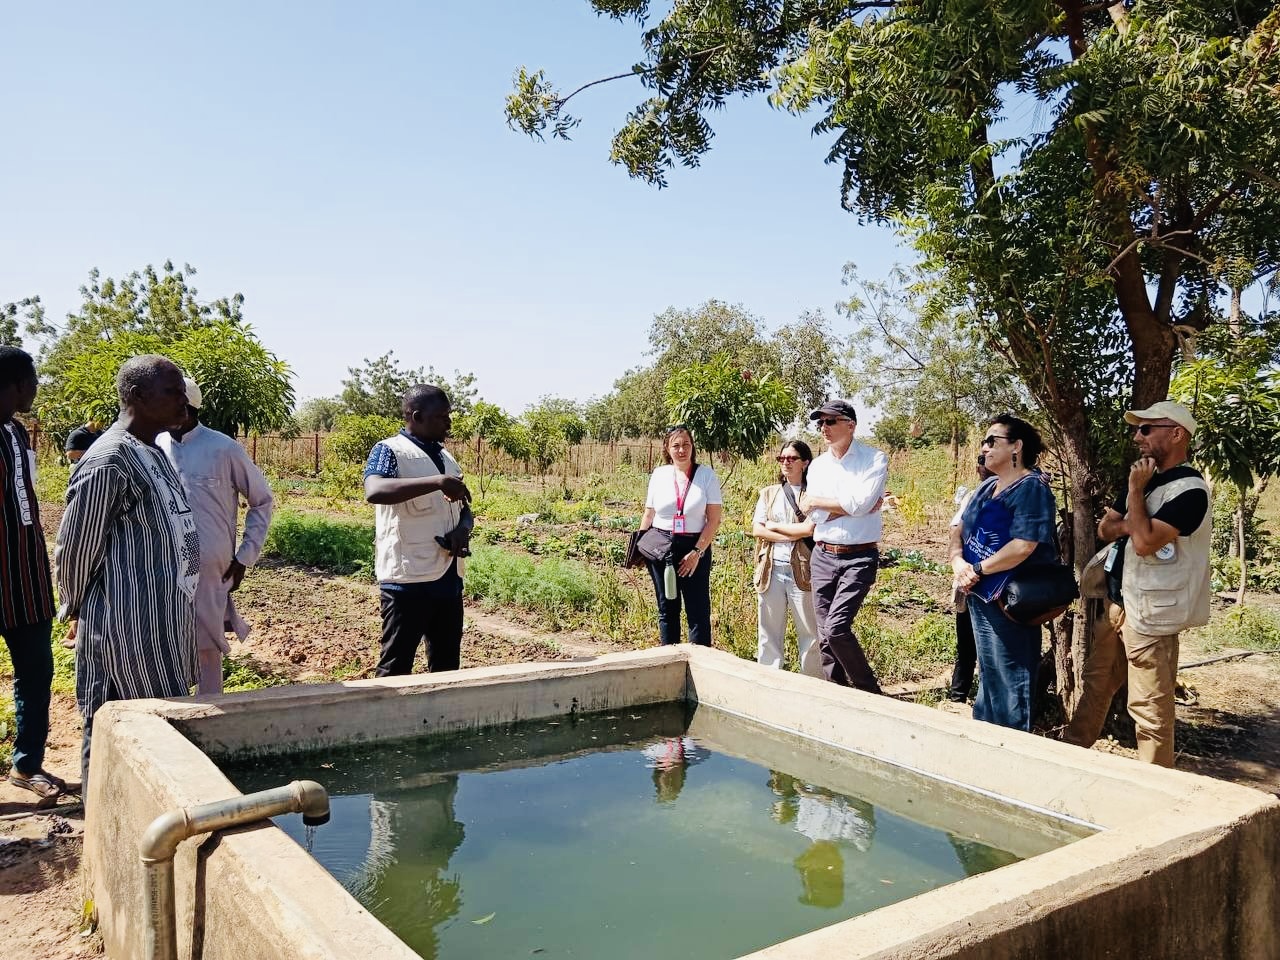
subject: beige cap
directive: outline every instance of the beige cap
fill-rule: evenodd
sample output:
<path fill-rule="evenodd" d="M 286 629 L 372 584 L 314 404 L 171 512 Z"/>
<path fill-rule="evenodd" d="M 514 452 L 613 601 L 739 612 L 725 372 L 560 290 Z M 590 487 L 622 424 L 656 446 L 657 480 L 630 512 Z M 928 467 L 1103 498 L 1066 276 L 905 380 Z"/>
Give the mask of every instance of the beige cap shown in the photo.
<path fill-rule="evenodd" d="M 1127 411 L 1124 415 L 1125 421 L 1132 425 L 1137 425 L 1145 421 L 1168 420 L 1184 428 L 1189 434 L 1194 435 L 1197 428 L 1196 422 L 1188 408 L 1181 404 L 1170 400 L 1162 400 L 1143 410 L 1135 410 Z"/>
<path fill-rule="evenodd" d="M 198 409 L 202 407 L 202 393 L 198 385 L 190 377 L 184 377 L 185 388 L 188 405 Z"/>

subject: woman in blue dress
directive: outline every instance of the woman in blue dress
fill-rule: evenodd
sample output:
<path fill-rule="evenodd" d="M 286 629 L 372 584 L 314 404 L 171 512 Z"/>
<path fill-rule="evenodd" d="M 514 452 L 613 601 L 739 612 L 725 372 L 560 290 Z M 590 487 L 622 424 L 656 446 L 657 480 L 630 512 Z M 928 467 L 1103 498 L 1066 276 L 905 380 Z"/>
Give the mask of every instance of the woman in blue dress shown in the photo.
<path fill-rule="evenodd" d="M 1057 561 L 1055 533 L 1056 504 L 1046 478 L 1034 467 L 1044 446 L 1038 432 L 1025 421 L 1007 414 L 992 419 L 982 444 L 985 465 L 995 475 L 983 482 L 965 507 L 960 524 L 952 528 L 950 552 L 955 586 L 966 593 L 977 649 L 980 673 L 979 692 L 972 712 L 975 719 L 1029 731 L 1032 717 L 1032 686 L 1040 658 L 1041 627 L 1020 625 L 1006 616 L 998 602 L 1006 582 L 1022 567 Z"/>

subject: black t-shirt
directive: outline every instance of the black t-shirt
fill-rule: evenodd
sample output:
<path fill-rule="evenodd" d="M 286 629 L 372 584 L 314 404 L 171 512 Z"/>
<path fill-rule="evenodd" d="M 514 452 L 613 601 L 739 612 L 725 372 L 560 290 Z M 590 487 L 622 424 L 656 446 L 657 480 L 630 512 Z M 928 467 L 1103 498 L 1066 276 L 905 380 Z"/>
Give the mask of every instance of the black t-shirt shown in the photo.
<path fill-rule="evenodd" d="M 1209 509 L 1208 493 L 1201 488 L 1185 491 L 1164 503 L 1151 519 L 1163 521 L 1176 529 L 1180 536 L 1188 536 L 1198 529 Z M 1144 496 L 1149 495 L 1158 488 L 1175 480 L 1191 477 L 1203 479 L 1203 474 L 1186 463 L 1167 470 L 1156 473 L 1144 488 Z M 1127 513 L 1127 502 L 1128 492 L 1127 487 L 1113 505 L 1113 509 L 1123 516 Z"/>
<path fill-rule="evenodd" d="M 102 431 L 95 431 L 84 425 L 73 430 L 67 437 L 64 449 L 67 452 L 79 451 L 83 452 L 88 450 L 95 441 L 102 436 Z"/>

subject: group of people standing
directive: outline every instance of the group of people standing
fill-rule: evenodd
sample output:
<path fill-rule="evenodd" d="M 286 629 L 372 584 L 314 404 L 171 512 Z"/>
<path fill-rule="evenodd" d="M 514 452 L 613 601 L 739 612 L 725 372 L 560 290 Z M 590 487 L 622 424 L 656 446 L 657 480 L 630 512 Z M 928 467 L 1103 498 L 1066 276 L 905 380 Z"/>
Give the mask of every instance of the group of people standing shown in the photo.
<path fill-rule="evenodd" d="M 201 694 L 220 693 L 223 685 L 222 656 L 228 649 L 225 632 L 248 633 L 230 597 L 263 548 L 273 499 L 265 478 L 234 439 L 200 424 L 201 390 L 169 359 L 153 355 L 135 357 L 122 364 L 116 379 L 120 417 L 75 457 L 53 555 L 60 617 L 68 621 L 67 641 L 75 647 L 77 705 L 83 721 L 81 786 L 71 785 L 43 768 L 52 675 L 53 582 L 35 495 L 34 461 L 25 432 L 12 415 L 31 410 L 39 383 L 31 356 L 16 348 L 0 346 L 0 421 L 5 425 L 3 534 L 7 540 L 0 586 L 4 612 L 3 629 L 13 662 L 17 735 L 9 782 L 38 795 L 38 806 L 55 803 L 59 795 L 87 787 L 94 716 L 109 700 L 188 696 L 195 685 Z M 249 506 L 242 539 L 237 547 L 239 498 L 244 496 Z"/>
<path fill-rule="evenodd" d="M 1174 700 L 1179 633 L 1208 621 L 1211 520 L 1208 485 L 1187 459 L 1197 424 L 1184 405 L 1165 401 L 1124 414 L 1141 455 L 1130 470 L 1128 487 L 1098 524 L 1105 593 L 1084 593 L 1106 603 L 1085 670 L 1083 695 L 1062 738 L 1087 747 L 1099 736 L 1112 696 L 1127 683 L 1140 759 L 1172 767 L 1174 756 Z M 754 587 L 758 595 L 758 662 L 781 670 L 788 613 L 794 626 L 800 673 L 873 693 L 882 692 L 852 624 L 877 576 L 888 463 L 883 453 L 855 440 L 857 412 L 846 400 L 832 400 L 810 413 L 827 447 L 818 457 L 803 440 L 787 440 L 778 453 L 779 481 L 760 490 L 752 520 L 755 549 Z M 1030 731 L 1034 713 L 1034 686 L 1042 652 L 1042 627 L 1016 621 L 1001 602 L 1009 582 L 1027 570 L 1058 563 L 1057 506 L 1047 477 L 1037 466 L 1045 445 L 1035 427 L 1007 413 L 990 419 L 978 458 L 981 481 L 952 520 L 949 551 L 957 618 L 958 654 L 949 699 L 966 702 L 976 669 L 980 674 L 974 719 Z M 711 644 L 711 548 L 723 516 L 723 496 L 713 468 L 697 462 L 694 437 L 685 425 L 675 425 L 663 435 L 663 463 L 650 478 L 640 530 L 655 528 L 670 533 L 670 552 L 646 560 L 655 591 L 661 644 L 679 643 L 682 606 L 692 644 Z"/>
<path fill-rule="evenodd" d="M 759 662 L 779 668 L 783 665 L 783 639 L 789 610 L 795 623 L 802 673 L 874 693 L 880 692 L 878 681 L 853 631 L 853 621 L 877 577 L 888 460 L 882 452 L 856 441 L 857 413 L 849 401 L 833 399 L 811 413 L 828 447 L 817 459 L 804 441 L 788 441 L 778 454 L 780 481 L 761 490 L 752 523 L 757 544 L 754 582 L 759 598 Z M 665 463 L 651 474 L 640 530 L 658 529 L 671 535 L 670 554 L 646 559 L 657 597 L 660 642 L 667 645 L 680 641 L 680 612 L 683 605 L 692 644 L 711 645 L 710 596 L 711 547 L 723 517 L 723 499 L 718 478 L 710 466 L 697 463 L 693 434 L 685 425 L 668 427 L 661 446 Z"/>
<path fill-rule="evenodd" d="M 76 652 L 76 699 L 83 721 L 82 784 L 87 783 L 94 716 L 110 700 L 220 693 L 227 632 L 248 633 L 230 597 L 263 548 L 273 504 L 266 479 L 234 439 L 200 424 L 201 390 L 164 356 L 140 356 L 127 361 L 117 373 L 120 418 L 102 433 L 90 425 L 72 446 L 73 469 L 53 556 L 60 610 Z M 1141 759 L 1172 766 L 1174 688 L 1180 630 L 1208 622 L 1211 519 L 1208 486 L 1187 458 L 1196 423 L 1184 406 L 1164 401 L 1125 415 L 1142 456 L 1131 468 L 1128 487 L 1099 523 L 1098 538 L 1113 545 L 1099 556 L 1100 601 L 1107 607 L 1085 671 L 1084 694 L 1062 738 L 1087 747 L 1098 736 L 1113 694 L 1127 682 Z M 882 692 L 852 625 L 878 574 L 888 462 L 883 452 L 855 440 L 858 415 L 847 400 L 831 400 L 810 413 L 827 447 L 818 457 L 802 440 L 788 440 L 778 452 L 779 478 L 760 491 L 753 517 L 759 662 L 781 669 L 788 612 L 795 625 L 801 673 L 871 693 Z M 463 624 L 462 575 L 474 521 L 460 467 L 443 446 L 452 425 L 450 399 L 437 386 L 417 385 L 403 399 L 404 429 L 372 447 L 364 473 L 364 493 L 376 512 L 376 563 L 384 627 L 377 676 L 410 674 L 419 645 L 425 642 L 431 672 L 458 668 Z M 1057 560 L 1054 494 L 1036 465 L 1044 444 L 1028 422 L 1005 414 L 991 420 L 981 446 L 985 478 L 954 519 L 949 543 L 954 588 L 964 604 L 961 655 L 952 695 L 965 696 L 974 669 L 964 662 L 967 635 L 981 673 L 974 718 L 1030 730 L 1034 678 L 1041 652 L 1041 629 L 1020 624 L 1002 612 L 1001 591 L 1018 571 Z M 0 537 L 0 627 L 13 661 L 16 735 L 9 781 L 50 804 L 75 787 L 43 768 L 53 664 L 54 581 L 40 521 L 30 440 L 15 414 L 31 410 L 39 383 L 32 358 L 20 349 L 0 346 Z M 665 431 L 662 464 L 650 475 L 641 528 L 661 532 L 666 552 L 648 559 L 662 644 L 679 643 L 683 609 L 692 643 L 710 646 L 712 545 L 723 519 L 723 495 L 713 467 L 697 462 L 695 438 L 686 425 Z M 239 499 L 249 504 L 243 532 L 237 541 Z"/>

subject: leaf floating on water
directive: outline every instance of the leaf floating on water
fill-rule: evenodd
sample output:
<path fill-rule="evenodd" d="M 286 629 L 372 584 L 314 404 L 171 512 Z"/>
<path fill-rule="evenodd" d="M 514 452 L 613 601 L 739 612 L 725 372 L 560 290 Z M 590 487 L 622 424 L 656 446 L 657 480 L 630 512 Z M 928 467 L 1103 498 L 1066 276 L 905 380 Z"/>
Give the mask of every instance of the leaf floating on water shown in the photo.
<path fill-rule="evenodd" d="M 539 954 L 545 952 L 545 948 L 538 947 L 540 948 L 535 948 L 531 950 L 531 954 Z"/>
<path fill-rule="evenodd" d="M 331 769 L 329 770 L 335 769 L 335 764 L 331 763 L 321 763 L 320 767 L 324 769 Z"/>
<path fill-rule="evenodd" d="M 894 885 L 894 881 L 890 879 L 885 878 L 881 878 L 879 883 L 886 885 Z"/>
<path fill-rule="evenodd" d="M 485 916 L 471 921 L 472 924 L 477 925 L 481 925 L 486 924 L 493 920 L 496 916 L 496 912 L 492 912 Z"/>

